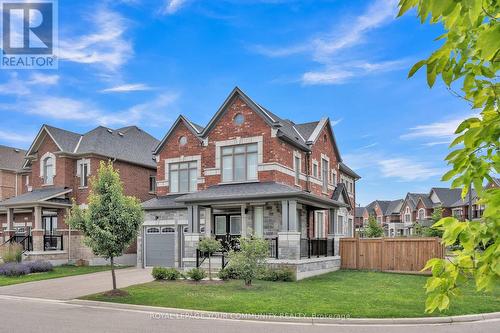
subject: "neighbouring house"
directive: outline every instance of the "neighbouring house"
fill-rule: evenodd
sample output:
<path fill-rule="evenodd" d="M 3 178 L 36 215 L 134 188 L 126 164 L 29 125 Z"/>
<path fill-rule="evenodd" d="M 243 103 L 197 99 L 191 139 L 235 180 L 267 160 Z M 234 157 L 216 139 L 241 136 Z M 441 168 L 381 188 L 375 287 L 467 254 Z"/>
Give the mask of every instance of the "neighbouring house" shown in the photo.
<path fill-rule="evenodd" d="M 135 196 L 143 202 L 154 197 L 156 181 L 156 163 L 154 159 L 153 152 L 159 141 L 142 130 L 134 126 L 121 128 L 116 130 L 100 126 L 84 134 L 80 134 L 46 125 L 43 125 L 23 158 L 22 171 L 29 176 L 18 195 L 2 201 L 0 205 L 6 212 L 0 219 L 3 228 L 1 237 L 6 241 L 15 241 L 21 243 L 25 250 L 26 260 L 46 259 L 59 264 L 78 259 L 90 260 L 91 264 L 100 262 L 82 242 L 82 236 L 80 232 L 70 229 L 65 222 L 65 217 L 74 199 L 77 205 L 85 207 L 89 193 L 89 177 L 96 174 L 101 161 L 113 161 L 114 167 L 119 170 L 125 194 Z M 128 260 L 129 264 L 136 261 L 135 244 L 127 250 L 128 255 L 122 260 Z"/>
<path fill-rule="evenodd" d="M 354 223 L 355 227 L 355 231 L 359 234 L 362 230 L 364 226 L 364 213 L 366 209 L 366 207 L 356 207 L 355 210 L 355 221 Z"/>
<path fill-rule="evenodd" d="M 367 223 L 370 216 L 373 216 L 377 221 L 384 229 L 385 236 L 394 236 L 398 234 L 397 231 L 401 226 L 400 213 L 401 206 L 403 202 L 403 199 L 398 199 L 396 200 L 376 200 L 372 202 L 368 205 L 362 210 L 361 215 L 363 221 L 363 225 L 366 226 Z"/>
<path fill-rule="evenodd" d="M 156 266 L 156 265 L 186 269 L 197 265 L 197 246 L 201 237 L 214 237 L 220 240 L 226 249 L 237 247 L 239 237 L 259 236 L 268 240 L 270 251 L 269 265 L 286 265 L 295 269 L 298 279 L 338 269 L 340 265 L 338 238 L 353 236 L 356 181 L 360 177 L 343 163 L 329 119 L 300 124 L 281 118 L 255 102 L 239 89 L 235 88 L 206 126 L 202 127 L 180 115 L 155 150 L 157 165 L 157 197 L 142 204 L 146 211 L 144 225 L 138 240 L 138 266 Z"/>

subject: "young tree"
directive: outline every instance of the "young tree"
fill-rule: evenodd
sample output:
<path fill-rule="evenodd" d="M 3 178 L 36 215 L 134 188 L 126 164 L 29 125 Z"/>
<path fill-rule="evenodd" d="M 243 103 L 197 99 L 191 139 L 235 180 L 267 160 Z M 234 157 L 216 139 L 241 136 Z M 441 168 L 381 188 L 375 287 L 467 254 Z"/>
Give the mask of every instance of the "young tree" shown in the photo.
<path fill-rule="evenodd" d="M 84 243 L 91 248 L 94 254 L 110 260 L 113 286 L 113 290 L 116 290 L 116 279 L 114 267 L 114 259 L 123 254 L 124 250 L 136 239 L 138 230 L 143 220 L 143 211 L 138 198 L 124 195 L 119 173 L 115 171 L 111 162 L 106 163 L 101 162 L 97 175 L 91 179 L 91 191 L 88 200 L 88 209 L 82 209 L 74 203 L 69 215 L 68 222 L 71 226 L 82 231 L 84 235 Z"/>
<path fill-rule="evenodd" d="M 207 238 L 209 237 L 201 239 L 198 245 L 198 250 L 208 255 L 209 270 L 208 275 L 209 273 L 209 280 L 212 280 L 211 263 L 211 257 L 213 254 L 221 249 L 221 242 L 213 238 Z"/>
<path fill-rule="evenodd" d="M 370 216 L 368 221 L 368 225 L 365 229 L 365 237 L 369 238 L 373 238 L 382 237 L 384 234 L 384 230 L 378 223 L 375 217 L 371 215 Z"/>
<path fill-rule="evenodd" d="M 251 286 L 252 282 L 263 268 L 269 253 L 269 249 L 267 241 L 259 238 L 240 238 L 240 250 L 236 251 L 232 250 L 229 255 L 230 257 L 230 261 L 229 265 L 233 268 L 237 275 L 244 280 L 246 286 Z"/>
<path fill-rule="evenodd" d="M 443 231 L 439 229 L 432 226 L 430 227 L 425 228 L 423 234 L 427 237 L 437 237 L 442 238 L 443 234 Z M 443 216 L 443 210 L 441 206 L 437 206 L 439 207 L 434 208 L 431 218 L 434 224 L 441 220 Z"/>
<path fill-rule="evenodd" d="M 433 226 L 443 231 L 443 244 L 451 245 L 458 241 L 461 246 L 453 260 L 432 259 L 427 264 L 425 269 L 432 268 L 433 277 L 429 278 L 426 285 L 428 296 L 426 303 L 426 311 L 444 310 L 449 307 L 450 297 L 459 294 L 459 286 L 467 277 L 472 276 L 475 280 L 477 290 L 491 290 L 500 284 L 500 188 L 483 189 L 484 181 L 492 181 L 492 175 L 500 173 L 500 85 L 498 81 L 498 73 L 500 66 L 500 3 L 496 0 L 399 0 L 400 16 L 412 8 L 416 8 L 417 14 L 422 24 L 429 18 L 431 24 L 441 23 L 445 31 L 439 38 L 441 45 L 430 57 L 415 64 L 409 72 L 409 78 L 425 64 L 428 84 L 431 88 L 440 75 L 448 90 L 454 95 L 468 103 L 477 115 L 462 122 L 454 132 L 458 135 L 449 147 L 455 149 L 445 158 L 452 167 L 443 177 L 444 181 L 452 180 L 452 188 L 461 187 L 464 199 L 473 183 L 479 199 L 478 204 L 486 205 L 482 222 L 472 221 L 463 223 L 452 217 L 445 217 Z M 455 89 L 455 84 L 461 84 L 462 94 Z"/>

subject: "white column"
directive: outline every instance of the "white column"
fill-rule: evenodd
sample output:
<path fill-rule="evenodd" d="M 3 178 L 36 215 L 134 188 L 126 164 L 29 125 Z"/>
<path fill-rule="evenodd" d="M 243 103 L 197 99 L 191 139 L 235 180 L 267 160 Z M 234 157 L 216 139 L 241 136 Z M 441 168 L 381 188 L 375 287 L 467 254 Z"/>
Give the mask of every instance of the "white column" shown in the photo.
<path fill-rule="evenodd" d="M 286 232 L 288 231 L 288 212 L 289 214 L 288 205 L 288 201 L 284 200 L 282 202 L 281 200 L 282 206 L 281 212 L 282 216 L 282 220 L 281 231 Z"/>
<path fill-rule="evenodd" d="M 13 231 L 14 229 L 14 209 L 12 208 L 8 208 L 7 211 L 7 230 L 5 231 Z"/>
<path fill-rule="evenodd" d="M 243 237 L 247 237 L 247 221 L 246 208 L 246 204 L 242 204 L 241 207 L 241 236 Z"/>
<path fill-rule="evenodd" d="M 291 200 L 289 201 L 288 202 L 288 231 L 292 232 L 296 232 L 298 231 L 297 210 L 297 203 L 295 200 Z"/>
<path fill-rule="evenodd" d="M 210 237 L 211 235 L 212 229 L 211 231 L 212 225 L 212 215 L 211 213 L 212 211 L 210 207 L 206 207 L 208 208 L 205 208 L 205 232 L 207 237 Z"/>

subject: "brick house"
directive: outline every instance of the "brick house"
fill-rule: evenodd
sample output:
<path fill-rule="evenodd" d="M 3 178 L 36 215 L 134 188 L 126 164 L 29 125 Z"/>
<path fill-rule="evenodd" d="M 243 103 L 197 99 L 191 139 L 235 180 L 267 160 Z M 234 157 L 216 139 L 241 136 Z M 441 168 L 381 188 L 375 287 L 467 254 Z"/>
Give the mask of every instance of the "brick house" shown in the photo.
<path fill-rule="evenodd" d="M 89 193 L 89 177 L 96 174 L 101 161 L 113 161 L 114 167 L 119 170 L 125 194 L 135 196 L 144 201 L 154 198 L 156 166 L 152 152 L 158 143 L 156 139 L 135 126 L 126 127 L 115 130 L 100 126 L 84 134 L 79 134 L 50 126 L 43 125 L 27 152 L 22 167 L 24 173 L 29 174 L 28 181 L 18 195 L 1 202 L 0 206 L 6 211 L 6 215 L 0 217 L 3 228 L 2 236 L 5 241 L 10 240 L 22 243 L 26 251 L 26 261 L 42 258 L 60 263 L 76 259 L 92 259 L 94 263 L 100 261 L 92 255 L 89 249 L 82 244 L 82 236 L 78 231 L 70 229 L 64 220 L 73 198 L 78 205 L 86 206 Z M 135 246 L 132 246 L 128 252 L 135 253 Z M 136 261 L 135 254 L 128 261 Z"/>
<path fill-rule="evenodd" d="M 235 88 L 205 127 L 195 124 L 182 115 L 175 122 L 155 150 L 157 165 L 157 197 L 143 204 L 146 211 L 144 226 L 138 239 L 138 266 L 160 265 L 187 268 L 196 266 L 196 248 L 200 237 L 212 236 L 220 240 L 228 248 L 237 246 L 238 237 L 258 236 L 269 240 L 271 257 L 269 263 L 275 265 L 285 264 L 295 267 L 299 278 L 337 269 L 340 263 L 338 253 L 338 238 L 353 235 L 355 196 L 355 182 L 360 176 L 343 164 L 329 120 L 325 118 L 314 122 L 299 124 L 279 117 L 255 102 L 239 89 Z"/>
<path fill-rule="evenodd" d="M 375 200 L 365 207 L 360 211 L 360 216 L 365 227 L 368 222 L 369 216 L 373 216 L 377 221 L 383 228 L 386 236 L 393 236 L 397 234 L 393 230 L 401 223 L 400 216 L 400 210 L 403 203 L 403 199 L 399 199 L 395 200 Z"/>

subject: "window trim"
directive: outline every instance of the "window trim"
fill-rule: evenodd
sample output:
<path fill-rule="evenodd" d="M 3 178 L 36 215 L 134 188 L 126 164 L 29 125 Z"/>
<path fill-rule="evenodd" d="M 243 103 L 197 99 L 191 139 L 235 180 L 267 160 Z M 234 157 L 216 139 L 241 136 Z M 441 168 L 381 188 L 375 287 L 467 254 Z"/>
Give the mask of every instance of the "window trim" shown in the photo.
<path fill-rule="evenodd" d="M 53 180 L 55 175 L 54 172 L 55 167 L 54 158 L 53 156 L 46 156 L 42 161 L 42 174 L 43 184 L 46 185 L 53 185 L 54 181 Z M 49 167 L 52 172 L 50 179 L 49 180 L 48 173 Z M 49 160 L 50 160 L 50 164 L 47 164 Z"/>
<path fill-rule="evenodd" d="M 198 160 L 191 160 L 189 161 L 171 162 L 167 164 L 168 171 L 169 193 L 191 193 L 197 191 L 198 177 L 199 173 L 199 165 Z M 181 170 L 187 170 L 188 182 L 188 187 L 187 191 L 181 191 Z M 172 191 L 172 166 L 177 166 L 176 173 L 177 171 L 177 191 Z M 191 180 L 190 173 L 191 170 L 195 170 L 196 174 L 196 179 L 194 183 L 195 184 L 191 184 Z M 183 164 L 188 164 L 187 169 L 182 169 L 179 167 Z M 196 164 L 196 167 L 191 167 L 191 164 Z M 193 191 L 191 185 L 195 186 Z"/>
<path fill-rule="evenodd" d="M 295 181 L 295 185 L 300 185 L 301 166 L 301 156 L 297 154 L 294 154 L 294 163 Z"/>
<path fill-rule="evenodd" d="M 327 193 L 328 192 L 329 174 L 329 162 L 326 158 L 322 157 L 321 162 L 321 175 L 320 179 L 322 180 L 322 191 L 323 193 Z"/>
<path fill-rule="evenodd" d="M 222 183 L 236 183 L 258 181 L 259 150 L 258 143 L 245 143 L 243 144 L 229 145 L 221 147 L 220 155 L 221 179 Z M 235 165 L 235 156 L 244 156 L 244 179 L 235 180 L 235 174 L 236 170 Z M 255 178 L 249 178 L 248 171 L 248 155 L 255 155 Z M 231 179 L 224 179 L 224 158 L 229 156 L 231 157 Z M 244 152 L 239 153 L 235 153 L 235 148 L 244 146 Z M 255 151 L 248 152 L 248 148 L 251 146 L 255 146 Z M 227 149 L 231 149 L 231 153 L 224 153 L 224 150 L 229 150 Z"/>

